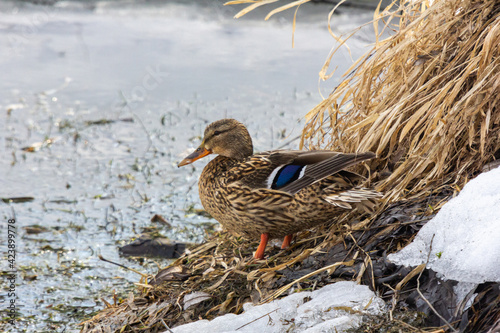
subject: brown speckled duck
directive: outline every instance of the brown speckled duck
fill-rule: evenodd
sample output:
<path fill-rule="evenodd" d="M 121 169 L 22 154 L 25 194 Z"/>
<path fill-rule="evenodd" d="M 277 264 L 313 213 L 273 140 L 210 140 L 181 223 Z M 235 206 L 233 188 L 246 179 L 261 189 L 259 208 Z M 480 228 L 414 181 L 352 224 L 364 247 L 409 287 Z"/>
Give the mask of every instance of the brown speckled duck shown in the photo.
<path fill-rule="evenodd" d="M 263 260 L 265 248 L 269 239 L 285 237 L 281 248 L 289 247 L 293 233 L 330 221 L 337 215 L 347 210 L 354 209 L 372 210 L 380 193 L 373 190 L 356 187 L 356 183 L 363 178 L 358 175 L 343 169 L 375 157 L 374 153 L 345 154 L 326 150 L 305 151 L 279 150 L 253 154 L 252 140 L 244 125 L 233 119 L 223 119 L 214 122 L 206 127 L 202 143 L 195 151 L 180 162 L 178 166 L 184 166 L 212 153 L 219 155 L 205 166 L 199 180 L 199 194 L 203 205 L 207 212 L 231 232 L 250 238 L 262 237 L 260 244 L 255 254 L 255 258 Z"/>

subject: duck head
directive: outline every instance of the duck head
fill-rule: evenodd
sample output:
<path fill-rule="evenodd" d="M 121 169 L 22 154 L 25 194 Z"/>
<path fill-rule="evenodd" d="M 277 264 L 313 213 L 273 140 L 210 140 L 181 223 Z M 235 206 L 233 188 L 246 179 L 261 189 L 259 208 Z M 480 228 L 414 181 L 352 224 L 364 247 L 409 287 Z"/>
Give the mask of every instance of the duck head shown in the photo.
<path fill-rule="evenodd" d="M 204 137 L 201 144 L 196 150 L 181 161 L 177 166 L 180 167 L 192 163 L 201 158 L 213 153 L 238 160 L 242 160 L 253 154 L 253 149 L 252 140 L 245 126 L 241 123 L 234 119 L 222 119 L 209 124 L 204 131 Z"/>

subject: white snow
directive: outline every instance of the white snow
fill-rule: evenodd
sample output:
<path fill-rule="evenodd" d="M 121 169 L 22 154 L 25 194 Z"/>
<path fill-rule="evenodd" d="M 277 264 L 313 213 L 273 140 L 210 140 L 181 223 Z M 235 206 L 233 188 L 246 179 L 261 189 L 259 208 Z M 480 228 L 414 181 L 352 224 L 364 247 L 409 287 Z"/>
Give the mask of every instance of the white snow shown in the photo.
<path fill-rule="evenodd" d="M 466 184 L 458 196 L 452 199 L 442 207 L 438 214 L 419 231 L 413 242 L 397 253 L 389 255 L 388 259 L 399 265 L 414 266 L 427 262 L 429 256 L 427 267 L 439 273 L 446 279 L 450 279 L 473 285 L 487 281 L 500 282 L 500 167 L 480 175 Z M 432 239 L 432 250 L 429 254 Z"/>
<path fill-rule="evenodd" d="M 350 328 L 355 328 L 361 323 L 363 314 L 370 314 L 374 315 L 382 313 L 385 306 L 384 302 L 371 291 L 368 286 L 361 285 L 348 281 L 343 281 L 328 285 L 318 290 L 311 292 L 299 292 L 263 305 L 256 306 L 245 304 L 243 313 L 239 315 L 229 314 L 218 317 L 211 321 L 205 320 L 198 321 L 173 328 L 172 331 L 176 333 L 207 332 L 291 332 L 306 332 L 310 333 L 331 332 L 341 332 Z"/>

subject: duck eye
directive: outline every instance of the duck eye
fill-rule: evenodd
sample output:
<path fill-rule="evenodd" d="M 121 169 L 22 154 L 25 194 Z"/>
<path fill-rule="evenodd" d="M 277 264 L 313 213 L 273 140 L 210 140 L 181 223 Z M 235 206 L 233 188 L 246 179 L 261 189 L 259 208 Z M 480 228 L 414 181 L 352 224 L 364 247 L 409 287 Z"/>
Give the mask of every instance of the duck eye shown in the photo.
<path fill-rule="evenodd" d="M 221 131 L 214 131 L 213 135 L 216 136 L 214 135 L 218 135 L 222 133 Z"/>

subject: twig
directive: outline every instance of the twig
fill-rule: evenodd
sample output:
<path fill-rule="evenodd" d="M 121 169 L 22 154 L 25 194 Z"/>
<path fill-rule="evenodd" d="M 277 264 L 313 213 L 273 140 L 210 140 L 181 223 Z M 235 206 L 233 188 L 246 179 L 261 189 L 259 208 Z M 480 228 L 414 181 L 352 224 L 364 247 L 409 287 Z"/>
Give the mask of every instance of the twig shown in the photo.
<path fill-rule="evenodd" d="M 264 317 L 269 315 L 269 314 L 277 311 L 281 308 L 277 308 L 277 309 L 271 311 L 251 321 L 239 327 L 234 331 L 236 331 L 256 321 Z"/>
<path fill-rule="evenodd" d="M 271 300 L 276 298 L 290 288 L 296 283 L 303 281 L 315 275 L 333 268 L 340 266 L 340 265 L 351 266 L 354 264 L 354 260 L 349 260 L 351 261 L 343 262 L 338 262 L 328 266 L 323 267 L 317 270 L 303 276 L 284 286 L 279 289 L 271 295 L 259 303 L 263 304 Z"/>
<path fill-rule="evenodd" d="M 395 321 L 401 325 L 411 329 L 418 332 L 426 332 L 422 330 L 421 329 L 411 325 L 401 320 L 397 319 Z"/>
<path fill-rule="evenodd" d="M 353 241 L 355 245 L 360 251 L 364 253 L 365 257 L 364 261 L 358 273 L 358 278 L 357 276 L 356 282 L 357 284 L 361 284 L 361 280 L 364 273 L 370 264 L 371 268 L 371 278 L 372 286 L 373 290 L 376 290 L 375 285 L 375 281 L 373 269 L 373 263 L 369 254 L 359 245 L 357 241 L 354 237 L 351 232 L 347 235 L 350 236 Z"/>
<path fill-rule="evenodd" d="M 430 308 L 448 327 L 452 332 L 454 332 L 458 333 L 458 330 L 457 330 L 442 316 L 438 313 L 432 305 L 424 296 L 420 290 L 420 278 L 424 270 L 422 270 L 419 275 L 417 279 L 417 287 L 416 289 L 421 298 L 423 299 Z M 426 266 L 428 264 L 432 250 L 432 244 L 435 234 L 434 234 L 431 239 L 429 249 L 429 251 L 426 262 Z"/>
<path fill-rule="evenodd" d="M 419 222 L 428 221 L 433 218 L 431 217 L 427 217 L 429 218 L 426 218 L 415 220 L 405 222 L 401 222 L 393 223 L 377 226 L 375 226 L 363 229 L 361 230 L 372 230 L 380 228 L 382 228 L 390 226 L 400 226 L 412 224 Z"/>
<path fill-rule="evenodd" d="M 392 321 L 394 320 L 393 315 L 393 311 L 394 311 L 397 304 L 398 291 L 393 288 L 388 284 L 384 283 L 383 285 L 387 287 L 393 291 L 393 296 L 391 300 L 391 307 L 389 311 L 389 315 L 390 321 Z"/>
<path fill-rule="evenodd" d="M 102 255 L 99 255 L 98 258 L 103 261 L 116 265 L 120 267 L 131 271 L 136 273 L 140 275 L 144 278 L 147 278 L 147 274 L 142 273 L 132 268 L 126 266 L 109 260 L 104 258 Z"/>
<path fill-rule="evenodd" d="M 161 322 L 166 329 L 171 333 L 174 333 L 168 326 L 164 321 L 162 317 Z"/>
<path fill-rule="evenodd" d="M 278 147 L 275 149 L 282 149 L 300 138 L 301 138 L 302 135 L 299 135 L 289 140 Z"/>
<path fill-rule="evenodd" d="M 136 119 L 146 134 L 147 139 L 148 141 L 148 145 L 145 151 L 143 156 L 147 155 L 146 154 L 150 149 L 153 144 L 151 137 L 151 135 L 146 127 L 139 116 L 134 112 L 131 109 L 130 111 L 135 119 Z M 156 147 L 155 148 L 156 150 Z"/>

